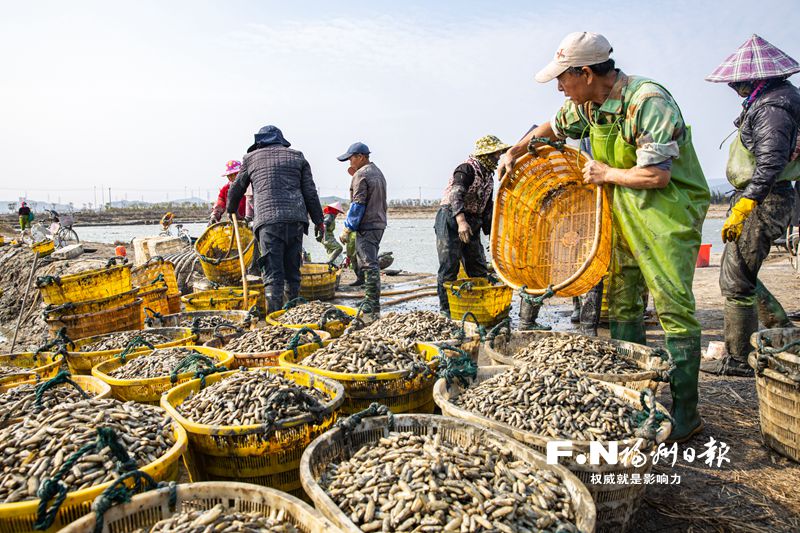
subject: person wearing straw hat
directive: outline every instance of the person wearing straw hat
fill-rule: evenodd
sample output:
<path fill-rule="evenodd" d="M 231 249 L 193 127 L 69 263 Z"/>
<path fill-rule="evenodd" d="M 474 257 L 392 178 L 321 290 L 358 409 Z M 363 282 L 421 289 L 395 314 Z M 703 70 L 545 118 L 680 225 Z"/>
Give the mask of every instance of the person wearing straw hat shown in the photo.
<path fill-rule="evenodd" d="M 325 230 L 324 235 L 318 236 L 317 240 L 322 243 L 328 255 L 328 262 L 333 263 L 343 251 L 343 247 L 337 240 L 335 234 L 336 216 L 344 213 L 341 203 L 337 201 L 326 205 L 323 210 Z"/>
<path fill-rule="evenodd" d="M 493 207 L 494 172 L 501 154 L 510 147 L 494 135 L 485 135 L 476 141 L 473 152 L 465 162 L 456 167 L 447 184 L 437 213 L 434 227 L 435 231 L 439 264 L 437 276 L 437 289 L 441 313 L 450 317 L 448 296 L 443 284 L 457 279 L 459 268 L 462 261 L 468 277 L 487 277 L 488 271 L 480 237 L 481 230 L 488 236 L 490 231 Z"/>
<path fill-rule="evenodd" d="M 751 377 L 754 371 L 747 363 L 751 335 L 758 330 L 759 320 L 768 328 L 793 326 L 782 306 L 758 279 L 758 274 L 774 240 L 784 234 L 791 218 L 795 195 L 790 181 L 800 177 L 800 91 L 786 79 L 800 70 L 800 64 L 780 50 L 757 35 L 753 35 L 707 77 L 708 81 L 727 84 L 743 98 L 741 113 L 734 123 L 738 130 L 730 148 L 726 172 L 728 180 L 735 189 L 727 219 L 723 225 L 722 238 L 725 243 L 720 270 L 720 289 L 725 298 L 724 319 L 725 358 L 702 362 L 701 370 L 709 373 Z"/>
<path fill-rule="evenodd" d="M 670 377 L 674 425 L 669 441 L 683 443 L 702 430 L 703 422 L 697 409 L 701 327 L 695 315 L 695 303 L 692 288 L 696 260 L 700 247 L 702 226 L 710 201 L 709 189 L 692 144 L 691 133 L 674 98 L 661 84 L 647 78 L 627 75 L 615 67 L 610 43 L 603 35 L 589 32 L 577 32 L 569 35 L 559 44 L 553 60 L 534 77 L 541 83 L 557 80 L 558 87 L 568 98 L 552 119 L 532 131 L 506 153 L 501 162 L 503 171 L 512 170 L 515 159 L 527 151 L 529 145 L 559 139 L 589 137 L 594 159 L 587 162 L 582 172 L 586 183 L 613 185 L 613 250 L 608 289 L 610 327 L 612 338 L 645 344 L 646 339 L 643 318 L 642 288 L 646 285 L 652 295 L 665 336 L 666 346 L 676 365 Z"/>
<path fill-rule="evenodd" d="M 217 199 L 211 213 L 208 224 L 209 226 L 218 223 L 221 219 L 226 210 L 228 194 L 231 185 L 236 179 L 239 173 L 241 166 L 241 162 L 236 160 L 231 160 L 226 163 L 226 170 L 220 176 L 227 178 L 227 182 L 221 188 Z M 247 199 L 243 196 L 237 209 L 237 215 L 241 218 L 252 218 L 252 202 L 248 207 Z"/>
<path fill-rule="evenodd" d="M 316 235 L 321 235 L 324 231 L 322 210 L 309 163 L 301 152 L 292 149 L 279 128 L 269 125 L 260 129 L 243 159 L 238 176 L 230 188 L 227 201 L 227 213 L 235 213 L 248 187 L 252 184 L 254 196 L 254 212 L 253 227 L 260 250 L 259 265 L 261 269 L 269 313 L 282 309 L 285 288 L 288 301 L 297 298 L 299 294 L 301 274 L 303 235 L 308 232 L 309 216 L 313 222 Z"/>

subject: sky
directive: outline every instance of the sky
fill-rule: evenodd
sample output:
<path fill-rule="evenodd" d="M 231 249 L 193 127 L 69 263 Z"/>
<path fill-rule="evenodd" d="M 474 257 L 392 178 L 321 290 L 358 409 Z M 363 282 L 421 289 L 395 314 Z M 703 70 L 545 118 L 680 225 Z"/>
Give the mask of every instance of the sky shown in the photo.
<path fill-rule="evenodd" d="M 389 198 L 438 198 L 454 168 L 469 154 L 477 137 L 491 133 L 512 144 L 533 124 L 549 120 L 564 100 L 555 83 L 537 84 L 532 76 L 551 59 L 560 40 L 572 31 L 597 31 L 609 38 L 617 64 L 624 72 L 653 78 L 671 90 L 693 132 L 696 149 L 709 182 L 723 180 L 727 148 L 719 149 L 740 109 L 740 98 L 725 85 L 706 83 L 703 78 L 755 32 L 799 60 L 800 42 L 796 36 L 796 0 L 773 1 L 575 2 L 253 1 L 52 1 L 0 2 L 0 200 L 32 199 L 81 205 L 106 199 L 110 186 L 112 199 L 159 201 L 196 196 L 213 199 L 222 185 L 226 160 L 241 158 L 259 127 L 273 123 L 309 161 L 321 196 L 347 196 L 350 177 L 337 158 L 355 140 L 369 144 L 373 160 L 386 174 Z"/>

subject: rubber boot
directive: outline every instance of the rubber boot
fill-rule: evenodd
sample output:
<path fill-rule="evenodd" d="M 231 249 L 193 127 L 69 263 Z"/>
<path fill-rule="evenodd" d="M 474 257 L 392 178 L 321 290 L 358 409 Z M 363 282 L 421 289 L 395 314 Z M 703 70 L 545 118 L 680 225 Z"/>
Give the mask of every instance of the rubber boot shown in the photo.
<path fill-rule="evenodd" d="M 267 313 L 270 314 L 277 311 L 281 310 L 283 306 L 283 290 L 277 291 L 273 291 L 270 286 L 265 286 L 265 297 L 267 305 Z"/>
<path fill-rule="evenodd" d="M 726 351 L 725 358 L 703 361 L 700 368 L 703 372 L 712 374 L 745 377 L 753 376 L 754 371 L 747 362 L 747 358 L 751 350 L 750 341 L 751 335 L 758 330 L 758 316 L 754 306 L 739 306 L 726 302 L 724 309 L 724 336 Z"/>
<path fill-rule="evenodd" d="M 366 303 L 363 314 L 366 323 L 376 320 L 380 315 L 380 272 L 377 270 L 367 270 L 365 273 L 365 296 L 363 302 Z"/>
<path fill-rule="evenodd" d="M 580 297 L 573 297 L 572 299 L 573 305 L 573 309 L 572 313 L 570 317 L 570 321 L 575 324 L 580 323 L 581 313 L 581 301 Z"/>
<path fill-rule="evenodd" d="M 327 263 L 333 263 L 339 256 L 342 252 L 342 248 L 338 248 L 329 254 Z"/>
<path fill-rule="evenodd" d="M 589 336 L 597 336 L 597 332 L 599 324 L 601 311 L 603 286 L 602 280 L 582 298 L 582 302 L 580 314 L 580 321 L 579 330 L 581 334 Z"/>
<path fill-rule="evenodd" d="M 611 336 L 612 339 L 636 343 L 642 345 L 646 345 L 646 335 L 643 321 L 630 322 L 624 322 L 610 321 L 609 324 Z"/>
<path fill-rule="evenodd" d="M 666 346 L 673 359 L 675 366 L 670 378 L 670 390 L 672 398 L 672 408 L 671 413 L 673 420 L 672 431 L 665 442 L 669 443 L 689 441 L 693 436 L 702 431 L 704 424 L 697 409 L 699 396 L 698 387 L 701 352 L 701 341 L 699 335 L 690 337 L 666 337 Z"/>
<path fill-rule="evenodd" d="M 359 268 L 354 269 L 356 276 L 356 280 L 347 286 L 356 287 L 363 286 L 365 282 L 365 272 Z"/>
<path fill-rule="evenodd" d="M 527 298 L 521 298 L 519 316 L 520 320 L 519 325 L 519 329 L 523 331 L 528 330 L 551 330 L 550 326 L 539 324 L 537 321 L 541 306 L 530 302 Z"/>
<path fill-rule="evenodd" d="M 757 280 L 755 291 L 758 315 L 759 321 L 768 329 L 793 327 L 792 321 L 788 318 L 787 314 L 781 304 L 767 288 L 762 284 L 760 280 Z"/>

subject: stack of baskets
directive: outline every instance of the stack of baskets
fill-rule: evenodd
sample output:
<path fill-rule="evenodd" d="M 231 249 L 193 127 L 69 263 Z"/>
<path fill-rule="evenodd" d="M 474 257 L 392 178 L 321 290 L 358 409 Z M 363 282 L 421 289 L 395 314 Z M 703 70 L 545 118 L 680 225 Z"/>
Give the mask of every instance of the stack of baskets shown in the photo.
<path fill-rule="evenodd" d="M 22 353 L 16 353 L 0 355 L 0 366 L 20 368 L 20 373 L 7 374 L 5 377 L 0 377 L 0 385 L 7 385 L 21 382 L 29 380 L 33 378 L 39 380 L 52 378 L 57 374 L 63 362 L 62 354 L 46 352 L 37 353 L 27 352 Z"/>
<path fill-rule="evenodd" d="M 759 415 L 761 432 L 765 442 L 772 449 L 796 462 L 800 461 L 800 328 L 777 328 L 756 332 L 751 338 L 751 344 L 756 350 L 749 355 L 749 363 L 756 371 L 756 387 L 759 403 Z"/>
<path fill-rule="evenodd" d="M 110 332 L 137 329 L 142 329 L 142 300 L 138 298 L 133 290 L 130 265 L 125 263 L 117 264 L 120 258 L 110 259 L 105 267 L 63 277 L 47 276 L 37 278 L 36 284 L 47 307 L 46 318 L 50 332 L 54 334 L 64 326 L 69 338 L 81 338 Z"/>
<path fill-rule="evenodd" d="M 143 324 L 148 315 L 156 313 L 160 315 L 170 314 L 169 302 L 167 294 L 168 288 L 166 282 L 161 279 L 156 279 L 139 286 L 137 295 L 142 301 L 141 319 Z"/>
<path fill-rule="evenodd" d="M 435 407 L 432 391 L 436 380 L 435 371 L 438 365 L 439 348 L 431 344 L 417 343 L 417 351 L 424 357 L 431 372 L 414 374 L 411 370 L 404 370 L 371 374 L 356 374 L 328 371 L 302 364 L 302 360 L 320 347 L 314 343 L 298 347 L 297 353 L 290 350 L 280 355 L 279 364 L 284 367 L 300 369 L 340 382 L 344 388 L 345 400 L 340 410 L 347 414 L 353 414 L 368 408 L 374 401 L 386 406 L 394 413 L 432 413 Z M 324 346 L 336 341 L 324 341 Z"/>
<path fill-rule="evenodd" d="M 195 250 L 200 258 L 201 266 L 205 275 L 209 280 L 222 286 L 237 285 L 241 283 L 241 271 L 233 225 L 227 223 L 218 223 L 208 227 L 195 243 Z M 238 232 L 240 239 L 239 244 L 242 250 L 245 270 L 249 267 L 253 259 L 254 249 L 254 237 L 252 232 L 244 223 L 239 223 Z"/>
<path fill-rule="evenodd" d="M 446 282 L 444 286 L 448 296 L 451 317 L 458 319 L 468 313 L 472 313 L 480 324 L 485 327 L 494 326 L 509 315 L 513 293 L 512 289 L 503 283 L 490 283 L 486 278 L 466 278 L 451 282 Z"/>
<path fill-rule="evenodd" d="M 333 300 L 340 275 L 340 270 L 329 263 L 304 263 L 301 267 L 300 271 L 301 275 L 300 296 L 308 300 Z"/>
<path fill-rule="evenodd" d="M 163 280 L 167 286 L 166 297 L 168 304 L 168 312 L 163 314 L 171 314 L 180 312 L 181 305 L 180 301 L 181 293 L 179 289 L 175 273 L 175 268 L 172 262 L 164 260 L 160 255 L 149 259 L 142 265 L 132 268 L 131 273 L 133 284 L 141 288 L 150 285 L 153 281 Z"/>

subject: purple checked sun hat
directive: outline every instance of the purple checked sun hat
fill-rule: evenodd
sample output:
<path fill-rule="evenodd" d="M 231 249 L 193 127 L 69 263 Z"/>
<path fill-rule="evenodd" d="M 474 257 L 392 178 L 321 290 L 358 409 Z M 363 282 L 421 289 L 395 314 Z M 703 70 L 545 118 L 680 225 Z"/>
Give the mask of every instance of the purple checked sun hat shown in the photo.
<path fill-rule="evenodd" d="M 766 79 L 787 77 L 800 71 L 800 64 L 795 60 L 776 47 L 754 33 L 753 36 L 743 44 L 708 76 L 704 79 L 708 81 L 724 83 L 753 81 Z"/>

